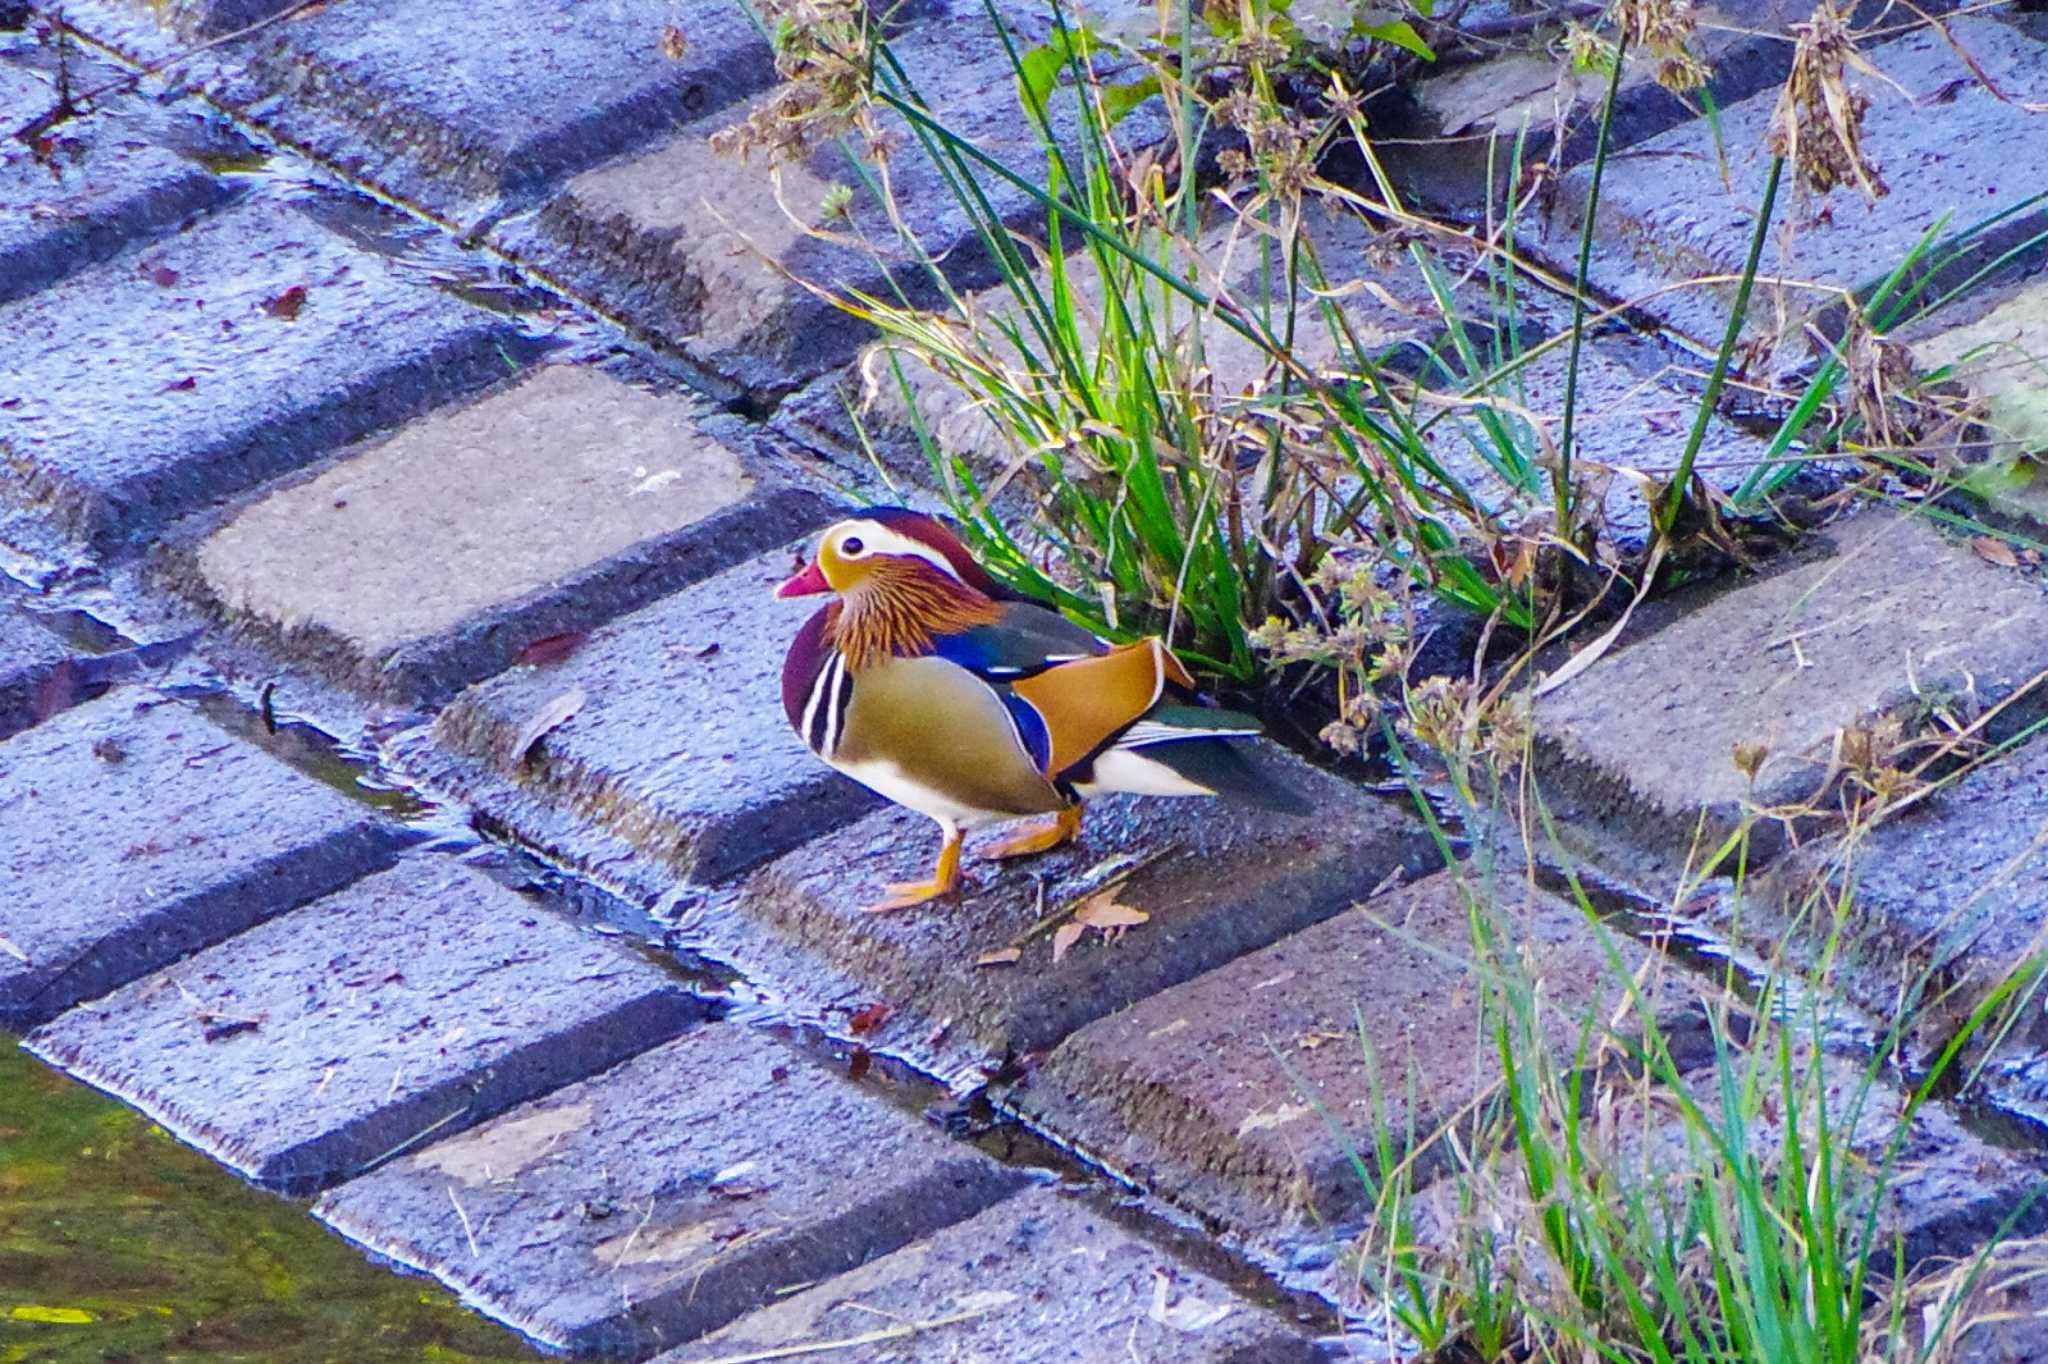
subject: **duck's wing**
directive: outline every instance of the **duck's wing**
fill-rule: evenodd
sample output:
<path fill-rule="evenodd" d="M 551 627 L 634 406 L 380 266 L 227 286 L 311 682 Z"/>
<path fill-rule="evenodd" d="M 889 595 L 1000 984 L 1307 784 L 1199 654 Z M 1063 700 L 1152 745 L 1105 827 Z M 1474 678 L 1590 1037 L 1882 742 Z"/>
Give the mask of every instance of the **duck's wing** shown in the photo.
<path fill-rule="evenodd" d="M 1193 681 L 1160 640 L 1155 637 L 1081 659 L 1058 663 L 1008 683 L 1006 688 L 1036 715 L 1046 736 L 1046 774 L 1056 780 L 1118 739 L 1158 704 L 1169 682 L 1188 688 Z"/>
<path fill-rule="evenodd" d="M 1002 616 L 995 622 L 935 638 L 934 653 L 992 682 L 1007 682 L 1044 673 L 1047 669 L 1102 654 L 1112 646 L 1055 611 L 1034 602 L 1003 603 Z"/>

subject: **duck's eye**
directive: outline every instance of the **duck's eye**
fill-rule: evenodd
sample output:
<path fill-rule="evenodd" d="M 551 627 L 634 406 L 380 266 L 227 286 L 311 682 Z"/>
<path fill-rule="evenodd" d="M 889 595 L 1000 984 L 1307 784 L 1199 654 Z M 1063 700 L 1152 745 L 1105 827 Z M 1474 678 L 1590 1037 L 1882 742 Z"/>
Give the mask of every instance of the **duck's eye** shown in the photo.
<path fill-rule="evenodd" d="M 850 557 L 858 557 L 866 550 L 863 542 L 858 536 L 845 538 L 841 543 L 840 549 L 843 556 Z"/>

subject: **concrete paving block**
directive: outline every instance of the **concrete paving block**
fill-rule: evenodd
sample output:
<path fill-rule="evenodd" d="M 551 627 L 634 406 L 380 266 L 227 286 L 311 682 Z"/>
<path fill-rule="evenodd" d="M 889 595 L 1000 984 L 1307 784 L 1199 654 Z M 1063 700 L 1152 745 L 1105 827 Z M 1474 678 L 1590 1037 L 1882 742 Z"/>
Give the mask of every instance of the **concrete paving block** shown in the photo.
<path fill-rule="evenodd" d="M 2040 159 L 2019 149 L 2048 150 L 2048 135 L 2021 105 L 2048 99 L 2048 45 L 1993 16 L 1956 18 L 1947 29 L 2003 93 L 2002 99 L 1978 85 L 1943 33 L 1928 27 L 1868 48 L 1864 54 L 1885 79 L 1850 75 L 1850 84 L 1871 97 L 1863 141 L 1893 191 L 1871 206 L 1850 186 L 1835 192 L 1826 213 L 1786 177 L 1777 221 L 1795 225 L 1791 233 L 1772 231 L 1759 266 L 1759 275 L 1853 289 L 1877 284 L 1899 265 L 1924 232 L 1946 215 L 1953 233 L 2036 195 L 2039 177 L 2024 170 Z M 1591 280 L 1596 289 L 1620 299 L 1644 298 L 1641 311 L 1706 345 L 1718 345 L 1748 248 L 1769 165 L 1767 138 L 1777 94 L 1770 90 L 1721 110 L 1715 128 L 1698 119 L 1613 158 L 1601 192 Z M 1805 318 L 1834 300 L 1829 294 L 1762 283 L 1750 302 L 1750 335 L 1769 338 L 1782 326 L 1795 339 Z M 1942 277 L 1953 284 L 2048 225 L 2048 210 L 2037 204 L 2000 225 Z M 1550 253 L 1561 258 L 1575 249 L 1590 172 L 1584 167 L 1562 176 L 1549 218 Z M 1646 296 L 1673 283 L 1702 275 L 1730 275 L 1728 282 Z"/>
<path fill-rule="evenodd" d="M 772 94 L 690 129 L 641 156 L 601 167 L 576 178 L 542 213 L 535 238 L 513 246 L 614 314 L 682 349 L 714 373 L 753 392 L 776 395 L 851 357 L 875 330 L 794 282 L 788 275 L 830 288 L 935 303 L 937 291 L 836 140 L 771 176 L 759 149 L 747 160 L 713 151 L 712 136 L 775 102 Z M 1042 179 L 1045 159 L 1039 134 L 1023 113 L 1006 49 L 979 0 L 946 0 L 895 41 L 892 49 L 926 104 L 946 126 L 1013 168 Z M 960 288 L 991 283 L 998 272 L 953 192 L 906 125 L 890 120 L 898 144 L 889 166 L 895 196 L 930 256 Z M 986 176 L 989 207 L 1006 222 L 1043 236 L 1043 212 L 1029 193 Z M 1136 110 L 1117 127 L 1119 143 L 1132 151 L 1167 135 L 1168 123 L 1157 103 Z M 1047 14 L 1026 12 L 1010 18 L 1011 39 L 1023 51 L 1043 41 L 1051 26 Z M 1073 101 L 1063 96 L 1052 103 L 1055 134 L 1077 146 Z M 844 213 L 827 212 L 828 195 L 850 193 Z"/>
<path fill-rule="evenodd" d="M 2048 591 L 2025 574 L 1990 564 L 1919 516 L 1879 508 L 1834 527 L 1835 554 L 1730 590 L 1641 641 L 1613 651 L 1534 706 L 1537 769 L 1559 824 L 1656 854 L 1711 853 L 1739 825 L 1745 809 L 1779 808 L 1786 817 L 1757 820 L 1748 853 L 1752 867 L 1776 851 L 1798 811 L 1827 812 L 1841 771 L 1838 738 L 1895 717 L 1909 739 L 1942 707 L 1968 714 L 2003 699 L 2048 666 Z M 2022 696 L 1988 727 L 1992 738 L 2015 733 L 2048 706 Z M 1738 747 L 1763 753 L 1754 782 L 1737 764 Z"/>
<path fill-rule="evenodd" d="M 1728 922 L 1763 951 L 1786 943 L 1806 965 L 1831 960 L 1834 980 L 1856 1002 L 1889 1020 L 1916 988 L 1921 996 L 1907 1037 L 1930 1062 L 1992 988 L 2042 946 L 2048 927 L 2048 745 L 2036 740 L 1973 771 L 1919 805 L 1846 840 L 1826 840 L 1790 853 L 1726 908 Z M 2023 1067 L 2001 1082 L 2023 1106 L 2048 1118 L 2048 1090 L 2026 1076 L 2024 1062 L 2048 1052 L 2048 1020 L 2029 1008 L 2006 1039 L 2000 1057 Z"/>
<path fill-rule="evenodd" d="M 0 498 L 36 511 L 65 535 L 107 551 L 146 535 L 175 517 L 302 464 L 325 451 L 505 374 L 508 362 L 532 351 L 508 326 L 406 276 L 393 261 L 357 248 L 298 214 L 252 203 L 216 214 L 139 255 L 117 257 L 0 309 L 0 334 L 25 339 L 0 357 L 0 390 L 17 400 L 0 409 Z M 154 269 L 176 274 L 169 287 L 155 282 Z"/>
<path fill-rule="evenodd" d="M 1675 1229 L 1705 1180 L 1726 1183 L 1725 1166 L 1705 1156 L 1708 1142 L 1743 1140 L 1766 1177 L 1787 1178 L 1785 1113 L 1796 1110 L 1803 1175 L 1818 1162 L 1825 1116 L 1835 1224 L 1859 1235 L 1872 1212 L 1873 1273 L 1889 1280 L 1899 1251 L 1909 1280 L 1975 1252 L 2016 1211 L 2011 1236 L 2031 1238 L 2048 1222 L 2048 1200 L 2040 1197 L 2048 1169 L 2039 1156 L 1992 1144 L 1970 1131 L 1940 1099 L 1919 1104 L 1901 1136 L 1908 1098 L 1885 1077 L 1867 1078 L 1862 1061 L 1798 1049 L 1782 1057 L 1777 1036 L 1763 1052 L 1731 1051 L 1729 1072 L 1703 1065 L 1682 1076 L 1688 1097 L 1705 1124 L 1682 1116 L 1678 1097 L 1665 1087 L 1630 1084 L 1585 1099 L 1598 1106 L 1578 1128 L 1579 1151 L 1617 1198 L 1609 1211 L 1645 1218 L 1644 1234 L 1655 1236 Z M 1512 1150 L 1496 1152 L 1478 1176 L 1442 1177 L 1420 1189 L 1407 1206 L 1409 1243 L 1437 1254 L 1457 1254 L 1459 1222 L 1478 1220 L 1498 1251 L 1512 1257 L 1519 1237 L 1497 1229 L 1514 1226 L 1536 1235 L 1541 1212 L 1530 1206 L 1528 1175 Z M 1348 1256 L 1334 1265 L 1322 1289 L 1341 1305 L 1365 1308 L 1357 1265 Z M 1555 1283 L 1555 1261 L 1506 1265 L 1501 1272 Z M 1723 1078 L 1737 1093 L 1731 1120 Z M 1618 1202 L 1632 1192 L 1641 1200 L 1632 1208 Z"/>
<path fill-rule="evenodd" d="M 869 1364 L 910 1364 L 914 1361 L 1002 1361 L 1006 1364 L 1127 1364 L 1131 1359 L 1196 1364 L 1312 1364 L 1326 1358 L 1303 1333 L 1069 1196 L 1043 1186 L 1017 1194 L 979 1215 L 757 1311 L 697 1342 L 660 1356 L 654 1364 L 706 1364 L 809 1350 L 824 1352 L 829 1341 Z"/>
<path fill-rule="evenodd" d="M 28 613 L 0 604 L 0 740 L 39 722 L 67 702 L 52 691 L 53 681 L 71 653 L 62 640 L 39 624 Z"/>
<path fill-rule="evenodd" d="M 1611 963 L 1635 973 L 1649 954 L 1613 927 L 1605 944 L 1577 907 L 1520 883 L 1489 887 L 1468 868 L 1457 868 L 1380 897 L 1091 1024 L 1064 1041 L 1010 1101 L 1032 1120 L 1106 1165 L 1210 1217 L 1251 1233 L 1356 1219 L 1372 1206 L 1354 1160 L 1378 1177 L 1383 1137 L 1398 1161 L 1422 1152 L 1415 1171 L 1425 1177 L 1442 1153 L 1426 1151 L 1441 1129 L 1460 1126 L 1499 1082 L 1499 1055 L 1484 1010 L 1518 968 L 1539 990 L 1547 1029 L 1565 1062 L 1589 1013 L 1603 1025 L 1625 1005 L 1627 984 Z M 1683 967 L 1664 961 L 1643 980 L 1674 1048 L 1699 1030 L 1698 994 Z M 1482 955 L 1474 942 L 1472 906 L 1490 917 L 1515 960 Z"/>
<path fill-rule="evenodd" d="M 450 858 L 418 857 L 270 921 L 55 1019 L 28 1039 L 36 1054 L 137 1106 L 178 1135 L 259 1182 L 291 1193 L 310 1192 L 362 1172 L 394 1152 L 447 1136 L 525 1100 L 603 1070 L 682 1031 L 705 1012 L 656 964 L 580 929 Z"/>
<path fill-rule="evenodd" d="M 818 761 L 788 728 L 777 683 L 784 653 L 804 618 L 798 610 L 773 603 L 770 593 L 793 569 L 796 549 L 761 556 L 602 628 L 560 665 L 517 668 L 461 694 L 438 716 L 433 741 L 496 775 L 494 782 L 452 773 L 452 782 L 467 797 L 520 830 L 528 825 L 518 795 L 598 825 L 685 878 L 702 882 L 722 879 L 872 809 L 877 800 Z M 512 751 L 534 717 L 558 699 L 580 690 L 580 708 L 523 756 Z M 573 847 L 553 849 L 577 861 Z"/>
<path fill-rule="evenodd" d="M 1454 212 L 1476 212 L 1504 202 L 1519 138 L 1522 165 L 1577 166 L 1596 152 L 1600 107 L 1610 84 L 1606 73 L 1576 70 L 1549 51 L 1531 51 L 1510 42 L 1502 55 L 1481 63 L 1458 66 L 1414 82 L 1408 102 L 1390 111 L 1378 154 L 1408 199 Z M 1695 51 L 1711 68 L 1704 94 L 1720 109 L 1781 86 L 1792 65 L 1791 25 L 1811 15 L 1811 0 L 1709 0 L 1689 8 L 1700 24 Z M 1663 58 L 1639 50 L 1629 55 L 1607 135 L 1611 149 L 1628 148 L 1698 118 L 1704 97 L 1696 92 L 1675 96 L 1655 80 Z M 1885 0 L 1863 0 L 1849 6 L 1851 26 L 1862 32 L 1886 18 Z M 1943 0 L 1922 10 L 1937 14 L 1954 7 L 1951 0 Z"/>
<path fill-rule="evenodd" d="M 502 12 L 451 0 L 358 0 L 344 15 L 339 8 L 266 30 L 248 41 L 213 93 L 279 136 L 407 201 L 449 217 L 531 206 L 558 180 L 765 89 L 774 77 L 770 48 L 743 7 L 712 0 L 625 0 L 598 8 L 563 0 L 523 7 L 514 23 Z M 664 54 L 664 33 L 673 28 L 683 55 Z"/>
<path fill-rule="evenodd" d="M 1301 818 L 1195 799 L 1115 797 L 1089 803 L 1078 844 L 1027 862 L 972 864 L 959 897 L 889 914 L 864 913 L 888 883 L 929 877 L 940 841 L 930 819 L 893 807 L 814 841 L 760 869 L 745 884 L 738 911 L 768 938 L 755 951 L 790 951 L 856 983 L 864 999 L 884 1002 L 908 1019 L 906 1035 L 945 1024 L 954 1040 L 992 1053 L 1043 1049 L 1094 1020 L 1343 910 L 1393 877 L 1419 875 L 1441 865 L 1436 849 L 1412 814 L 1263 742 L 1245 748 L 1255 766 L 1305 795 L 1315 813 Z M 1055 963 L 1049 928 L 1032 936 L 1013 965 L 976 965 L 979 957 L 1011 947 L 1040 919 L 1076 905 L 1122 868 L 1130 871 L 1115 898 L 1151 916 L 1113 941 L 1091 930 Z M 802 979 L 800 965 L 780 971 Z"/>
<path fill-rule="evenodd" d="M 315 1209 L 324 1222 L 371 1249 L 441 1279 L 471 1305 L 551 1346 L 584 1356 L 641 1358 L 693 1338 L 766 1304 L 781 1291 L 843 1272 L 980 1210 L 1020 1185 L 1023 1177 L 946 1138 L 886 1101 L 800 1059 L 763 1034 L 730 1024 L 708 1024 L 593 1079 L 566 1088 L 327 1193 Z"/>
<path fill-rule="evenodd" d="M 52 123 L 43 134 L 47 147 L 9 137 L 0 143 L 0 304 L 28 294 L 93 262 L 112 256 L 130 242 L 166 231 L 183 220 L 226 202 L 236 192 L 229 184 L 152 138 L 162 130 L 141 98 L 113 96 L 98 103 L 89 116 Z M 11 132 L 43 116 L 59 103 L 55 52 L 26 32 L 0 35 L 0 130 Z M 116 69 L 73 50 L 64 61 L 73 91 L 101 86 L 118 75 Z"/>
<path fill-rule="evenodd" d="M 658 395 L 589 368 L 551 364 L 475 403 L 438 411 L 243 510 L 185 555 L 170 575 L 220 616 L 296 661 L 366 693 L 431 703 L 506 667 L 535 639 L 596 625 L 809 529 L 827 515 L 823 500 L 763 475 L 737 424 L 680 395 Z"/>
<path fill-rule="evenodd" d="M 0 862 L 9 892 L 0 904 L 0 1028 L 25 1028 L 385 865 L 405 833 L 372 817 L 370 811 L 220 730 L 183 705 L 118 692 L 66 712 L 0 744 Z"/>

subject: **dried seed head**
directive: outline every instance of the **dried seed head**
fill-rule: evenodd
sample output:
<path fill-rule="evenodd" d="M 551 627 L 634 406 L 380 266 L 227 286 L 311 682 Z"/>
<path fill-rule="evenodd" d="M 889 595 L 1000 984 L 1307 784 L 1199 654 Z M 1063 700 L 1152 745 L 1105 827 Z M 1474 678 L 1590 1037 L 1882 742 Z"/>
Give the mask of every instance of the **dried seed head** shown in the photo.
<path fill-rule="evenodd" d="M 1688 91 L 1703 86 L 1711 70 L 1695 51 L 1698 36 L 1697 21 L 1691 0 L 1619 0 L 1615 10 L 1616 21 L 1632 50 L 1648 54 L 1657 59 L 1656 80 L 1672 92 Z"/>
<path fill-rule="evenodd" d="M 1870 102 L 1866 93 L 1848 88 L 1845 75 L 1850 68 L 1874 75 L 1874 69 L 1858 52 L 1844 18 L 1830 0 L 1819 0 L 1809 21 L 1792 26 L 1799 36 L 1791 69 L 1774 114 L 1769 144 L 1773 153 L 1789 161 L 1802 181 L 1821 194 L 1843 184 L 1855 183 L 1872 202 L 1889 191 L 1876 163 L 1864 152 L 1861 141 L 1864 120 Z"/>

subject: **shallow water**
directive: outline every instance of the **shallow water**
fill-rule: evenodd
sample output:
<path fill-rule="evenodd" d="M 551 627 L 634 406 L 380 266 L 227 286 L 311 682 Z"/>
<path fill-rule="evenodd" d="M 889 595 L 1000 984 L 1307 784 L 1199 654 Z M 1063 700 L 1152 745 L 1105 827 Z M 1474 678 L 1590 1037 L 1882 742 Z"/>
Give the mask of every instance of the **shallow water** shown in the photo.
<path fill-rule="evenodd" d="M 265 1361 L 434 1364 L 541 1359 L 519 1337 L 473 1314 L 429 1282 L 382 1269 L 306 1215 L 303 1205 L 253 1189 L 133 1110 L 36 1062 L 0 1033 L 0 1364 L 65 1364 L 94 1362 Z"/>

